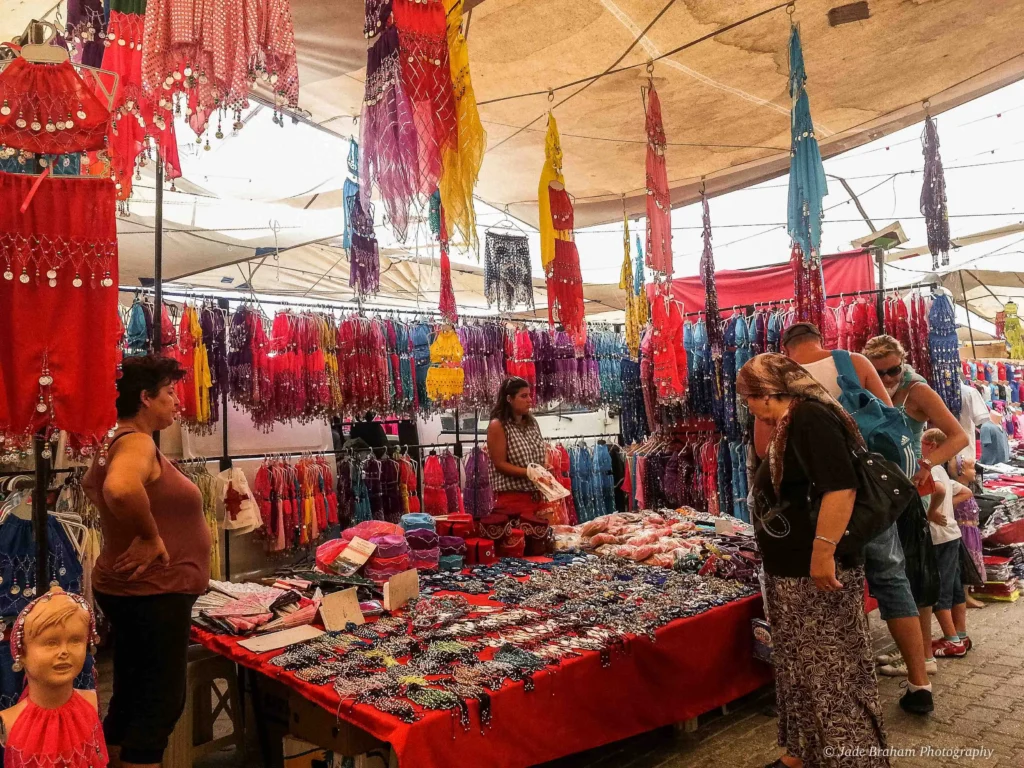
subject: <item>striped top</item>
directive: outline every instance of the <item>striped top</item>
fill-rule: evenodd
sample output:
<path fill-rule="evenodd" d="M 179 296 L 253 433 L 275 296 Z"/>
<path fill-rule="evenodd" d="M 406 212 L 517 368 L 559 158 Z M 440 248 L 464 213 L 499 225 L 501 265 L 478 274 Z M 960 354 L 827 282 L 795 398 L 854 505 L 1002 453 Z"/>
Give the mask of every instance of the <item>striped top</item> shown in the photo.
<path fill-rule="evenodd" d="M 520 425 L 514 422 L 503 422 L 507 445 L 506 460 L 511 464 L 525 469 L 531 462 L 544 466 L 546 458 L 546 446 L 537 422 L 533 421 Z M 492 480 L 492 487 L 495 492 L 532 492 L 536 490 L 534 484 L 527 478 L 522 478 L 505 475 L 494 468 Z"/>

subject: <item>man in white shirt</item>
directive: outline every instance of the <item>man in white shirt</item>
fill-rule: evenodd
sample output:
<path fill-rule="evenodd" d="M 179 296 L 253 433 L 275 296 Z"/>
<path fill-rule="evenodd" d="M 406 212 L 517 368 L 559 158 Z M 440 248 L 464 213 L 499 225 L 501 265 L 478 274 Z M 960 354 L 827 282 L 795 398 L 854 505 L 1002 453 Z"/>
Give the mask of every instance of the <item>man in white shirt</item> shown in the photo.
<path fill-rule="evenodd" d="M 960 546 L 961 532 L 954 515 L 954 506 L 970 499 L 973 495 L 968 488 L 950 479 L 944 467 L 939 465 L 930 469 L 936 486 L 930 497 L 928 516 L 932 539 L 938 565 L 940 583 L 938 602 L 932 607 L 919 607 L 927 664 L 935 657 L 962 657 L 971 649 L 972 644 L 966 630 L 966 604 L 960 568 Z M 947 440 L 945 433 L 937 429 L 929 429 L 922 435 L 922 451 L 925 459 Z M 943 638 L 931 641 L 933 610 L 943 632 Z"/>
<path fill-rule="evenodd" d="M 976 428 L 989 420 L 989 409 L 982 396 L 975 387 L 960 382 L 962 405 L 959 421 L 969 440 L 968 446 L 961 450 L 959 455 L 963 458 L 977 459 L 976 446 Z"/>

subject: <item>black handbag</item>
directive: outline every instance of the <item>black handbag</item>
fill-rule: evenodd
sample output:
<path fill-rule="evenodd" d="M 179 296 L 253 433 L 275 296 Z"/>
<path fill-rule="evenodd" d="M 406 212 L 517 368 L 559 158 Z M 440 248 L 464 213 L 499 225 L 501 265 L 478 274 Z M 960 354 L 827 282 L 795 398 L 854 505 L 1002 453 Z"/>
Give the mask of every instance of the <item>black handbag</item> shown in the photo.
<path fill-rule="evenodd" d="M 897 465 L 879 454 L 860 449 L 852 451 L 852 462 L 857 476 L 858 484 L 854 507 L 847 527 L 836 548 L 836 557 L 859 557 L 867 543 L 893 525 L 917 497 L 917 488 Z M 823 494 L 817 494 L 809 499 L 812 526 L 816 527 Z"/>

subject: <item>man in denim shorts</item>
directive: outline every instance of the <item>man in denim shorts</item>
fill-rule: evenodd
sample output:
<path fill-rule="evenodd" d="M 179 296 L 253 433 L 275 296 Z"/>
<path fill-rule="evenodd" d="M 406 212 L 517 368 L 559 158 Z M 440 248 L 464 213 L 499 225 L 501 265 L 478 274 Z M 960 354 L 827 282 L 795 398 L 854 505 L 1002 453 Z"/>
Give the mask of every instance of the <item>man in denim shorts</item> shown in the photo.
<path fill-rule="evenodd" d="M 895 524 L 865 546 L 865 574 L 872 596 L 877 600 L 879 611 L 899 649 L 899 653 L 880 659 L 886 663 L 879 671 L 890 676 L 908 676 L 908 691 L 900 700 L 901 708 L 913 714 L 927 714 L 935 709 L 928 674 L 935 670 L 926 668 L 918 610 L 906 572 L 904 555 Z M 796 323 L 785 331 L 782 338 L 783 352 L 803 367 L 831 394 L 838 399 L 841 391 L 838 381 L 838 372 L 830 352 L 823 348 L 821 335 L 817 327 L 810 323 Z M 872 364 L 862 354 L 850 353 L 851 360 L 863 387 L 891 407 L 891 400 Z M 759 423 L 755 425 L 755 443 L 761 456 L 760 446 L 767 443 L 766 426 Z"/>

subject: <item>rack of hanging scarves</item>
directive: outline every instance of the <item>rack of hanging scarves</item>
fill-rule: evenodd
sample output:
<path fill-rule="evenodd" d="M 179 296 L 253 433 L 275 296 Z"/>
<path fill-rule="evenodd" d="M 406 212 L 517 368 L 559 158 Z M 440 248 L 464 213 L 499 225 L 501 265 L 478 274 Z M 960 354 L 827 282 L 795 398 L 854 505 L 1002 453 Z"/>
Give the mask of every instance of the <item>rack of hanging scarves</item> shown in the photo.
<path fill-rule="evenodd" d="M 261 459 L 252 476 L 251 491 L 260 518 L 255 526 L 268 554 L 285 554 L 305 549 L 341 530 L 372 521 L 398 525 L 406 514 L 423 514 L 433 518 L 454 516 L 475 522 L 491 515 L 495 506 L 492 488 L 493 467 L 484 446 L 462 444 L 466 454 L 458 458 L 453 445 L 434 444 L 373 450 L 348 449 L 299 455 L 235 456 L 233 460 Z M 553 474 L 572 494 L 565 502 L 562 522 L 573 523 L 628 508 L 624 487 L 627 454 L 617 445 L 605 443 L 614 436 L 598 436 L 601 440 L 590 445 L 581 437 L 562 438 L 549 442 L 549 461 Z"/>
<path fill-rule="evenodd" d="M 686 461 L 708 479 L 705 492 L 697 499 L 710 510 L 714 499 L 719 510 L 731 509 L 736 516 L 746 520 L 746 452 L 750 437 L 750 418 L 735 391 L 735 375 L 750 357 L 766 352 L 780 352 L 781 335 L 797 318 L 791 300 L 723 309 L 723 342 L 721 372 L 712 362 L 712 348 L 704 312 L 690 313 L 673 337 L 677 346 L 674 352 L 680 368 L 685 367 L 685 396 L 681 402 L 659 378 L 653 341 L 654 329 L 649 323 L 643 331 L 640 348 L 639 383 L 649 432 L 686 427 L 710 430 L 715 437 L 716 452 L 703 442 L 697 460 Z M 823 308 L 822 325 L 823 345 L 828 349 L 862 350 L 868 340 L 882 332 L 882 322 L 886 332 L 898 339 L 907 352 L 907 363 L 928 380 L 954 414 L 960 413 L 959 381 L 960 361 L 952 303 L 946 295 L 915 289 L 883 292 L 881 319 L 878 310 L 878 291 L 864 291 L 855 296 L 839 296 Z M 694 506 L 694 486 L 674 497 L 659 494 L 655 478 L 652 498 Z M 717 494 L 710 495 L 710 477 L 718 477 Z M 624 436 L 630 419 L 622 415 Z M 623 379 L 624 402 L 630 399 Z"/>
<path fill-rule="evenodd" d="M 383 310 L 373 314 L 306 307 L 283 308 L 270 315 L 256 301 L 244 301 L 228 313 L 208 301 L 186 301 L 183 305 L 163 307 L 163 347 L 173 351 L 188 374 L 179 384 L 183 422 L 190 431 L 209 432 L 217 421 L 220 390 L 226 387 L 229 401 L 250 415 L 255 425 L 269 432 L 277 423 L 304 422 L 333 416 L 354 417 L 371 410 L 381 414 L 428 414 L 459 408 L 489 409 L 504 377 L 518 374 L 530 382 L 536 406 L 590 407 L 619 406 L 625 386 L 622 379 L 623 335 L 614 325 L 592 324 L 583 348 L 575 347 L 567 333 L 540 323 L 511 323 L 488 318 L 465 317 L 454 325 L 434 316 Z M 147 294 L 139 293 L 124 311 L 124 355 L 140 355 L 152 350 L 154 308 Z"/>

